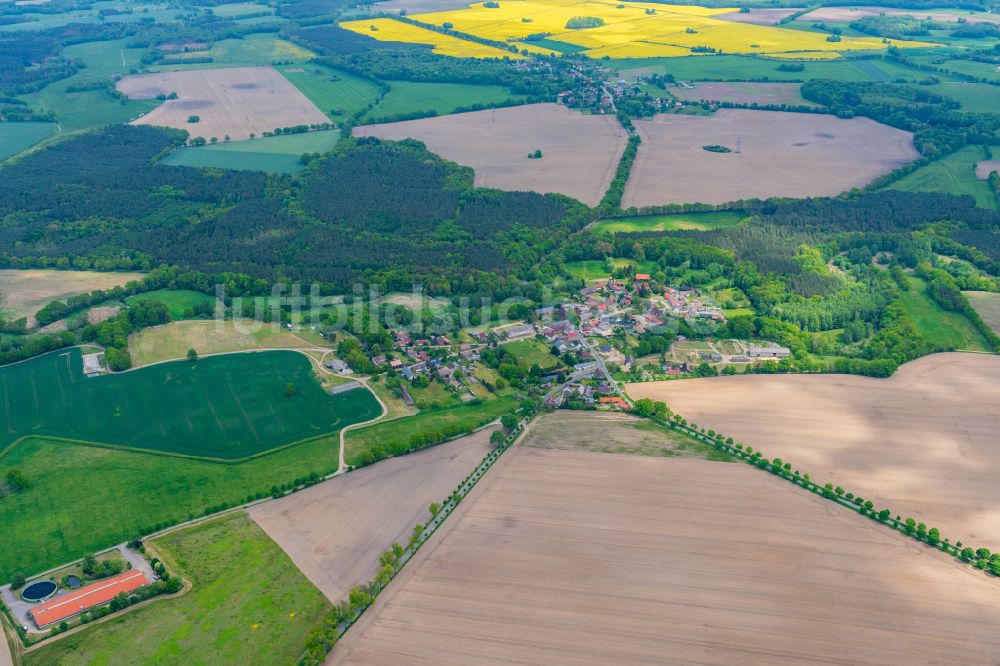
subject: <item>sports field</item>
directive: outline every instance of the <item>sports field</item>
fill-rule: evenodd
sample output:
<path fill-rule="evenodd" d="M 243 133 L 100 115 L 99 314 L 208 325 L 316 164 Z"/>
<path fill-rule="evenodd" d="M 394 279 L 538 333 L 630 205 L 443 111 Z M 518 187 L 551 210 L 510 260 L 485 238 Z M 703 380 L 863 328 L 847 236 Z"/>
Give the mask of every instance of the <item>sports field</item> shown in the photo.
<path fill-rule="evenodd" d="M 719 211 L 721 212 L 683 213 L 664 215 L 640 216 L 606 219 L 598 222 L 591 228 L 595 232 L 621 233 L 632 232 L 643 232 L 677 230 L 697 230 L 702 231 L 737 226 L 748 218 L 740 211 Z"/>
<path fill-rule="evenodd" d="M 525 96 L 516 94 L 502 86 L 459 83 L 452 83 L 389 81 L 390 89 L 379 103 L 365 116 L 370 119 L 417 112 L 432 111 L 439 115 L 451 113 L 457 108 L 468 107 L 478 104 L 488 105 L 513 100 L 523 100 Z"/>
<path fill-rule="evenodd" d="M 393 665 L 468 664 L 650 664 L 731 665 L 990 663 L 1000 649 L 1000 583 L 840 508 L 749 466 L 699 460 L 536 449 L 523 446 L 507 452 L 334 648 L 329 664 Z"/>
<path fill-rule="evenodd" d="M 57 128 L 56 123 L 34 122 L 0 122 L 0 162 L 30 147 L 55 132 Z"/>
<path fill-rule="evenodd" d="M 917 170 L 892 183 L 888 188 L 914 192 L 942 192 L 952 194 L 973 196 L 980 207 L 997 209 L 997 199 L 987 183 L 976 176 L 976 163 L 983 161 L 983 152 L 981 146 L 966 146 Z"/>
<path fill-rule="evenodd" d="M 323 131 L 284 135 L 195 147 L 184 147 L 173 151 L 162 160 L 163 164 L 201 168 L 207 167 L 225 169 L 266 171 L 270 173 L 295 174 L 304 167 L 300 157 L 305 153 L 328 152 L 339 140 L 339 130 Z"/>
<path fill-rule="evenodd" d="M 120 374 L 88 378 L 82 375 L 81 351 L 74 347 L 0 369 L 0 394 L 4 403 L 0 418 L 0 445 L 7 447 L 25 435 L 52 436 L 148 451 L 223 460 L 243 459 L 308 438 L 328 434 L 347 425 L 372 419 L 382 410 L 367 390 L 352 391 L 332 397 L 326 394 L 314 378 L 311 360 L 296 352 L 280 351 L 219 356 L 157 365 Z M 286 384 L 295 384 L 295 396 L 286 396 Z"/>
<path fill-rule="evenodd" d="M 836 375 L 744 376 L 629 384 L 626 389 L 633 398 L 648 397 L 666 402 L 673 410 L 701 426 L 724 433 L 772 458 L 780 457 L 819 483 L 831 482 L 903 517 L 910 517 L 940 530 L 942 537 L 978 548 L 1000 549 L 1000 488 L 995 481 L 1000 462 L 996 433 L 1000 427 L 1000 356 L 950 353 L 927 356 L 902 366 L 891 379 Z"/>
<path fill-rule="evenodd" d="M 150 545 L 162 559 L 193 587 L 178 598 L 162 599 L 57 641 L 25 656 L 25 666 L 58 666 L 105 664 L 257 664 L 263 654 L 271 664 L 295 664 L 308 635 L 330 604 L 268 536 L 242 511 L 155 539 Z"/>

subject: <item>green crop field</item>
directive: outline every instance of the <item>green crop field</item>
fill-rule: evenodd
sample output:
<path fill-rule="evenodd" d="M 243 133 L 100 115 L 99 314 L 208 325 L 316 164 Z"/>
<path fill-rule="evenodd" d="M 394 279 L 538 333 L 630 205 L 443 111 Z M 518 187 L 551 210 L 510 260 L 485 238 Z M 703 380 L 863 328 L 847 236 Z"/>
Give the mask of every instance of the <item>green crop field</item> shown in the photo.
<path fill-rule="evenodd" d="M 977 205 L 986 208 L 997 209 L 996 198 L 985 181 L 978 179 L 975 173 L 975 163 L 984 159 L 982 148 L 978 146 L 967 146 L 927 165 L 891 184 L 888 188 L 914 192 L 922 191 L 929 192 L 941 192 L 960 195 L 971 195 L 976 199 Z"/>
<path fill-rule="evenodd" d="M 216 5 L 211 8 L 214 15 L 226 18 L 231 18 L 264 12 L 273 12 L 272 8 L 267 5 L 250 2 L 239 2 L 237 3 Z"/>
<path fill-rule="evenodd" d="M 512 99 L 520 101 L 525 97 L 514 93 L 504 86 L 454 83 L 431 83 L 400 81 L 387 81 L 391 88 L 378 105 L 366 114 L 365 118 L 374 119 L 397 115 L 426 111 L 433 111 L 440 115 L 450 113 L 461 107 L 467 107 L 477 104 L 493 104 Z"/>
<path fill-rule="evenodd" d="M 345 458 L 349 465 L 363 464 L 364 454 L 377 449 L 393 454 L 396 447 L 407 447 L 410 437 L 415 434 L 430 432 L 440 432 L 447 427 L 452 426 L 470 430 L 484 425 L 515 409 L 516 405 L 513 397 L 505 396 L 475 404 L 468 404 L 452 407 L 421 412 L 417 415 L 401 419 L 386 421 L 350 431 L 345 436 Z"/>
<path fill-rule="evenodd" d="M 162 160 L 162 164 L 200 168 L 215 168 L 241 170 L 253 170 L 286 174 L 296 173 L 303 168 L 301 157 L 303 153 L 324 152 L 331 150 L 341 136 L 338 130 L 325 131 L 267 137 L 227 143 L 220 143 L 198 147 L 184 147 L 173 151 Z"/>
<path fill-rule="evenodd" d="M 161 599 L 57 641 L 24 656 L 25 666 L 58 666 L 123 663 L 146 664 L 259 664 L 264 654 L 268 664 L 293 664 L 299 659 L 307 637 L 330 605 L 320 591 L 298 570 L 286 554 L 244 513 L 236 513 L 154 539 L 152 545 L 166 563 L 193 585 L 191 590 L 177 598 Z"/>
<path fill-rule="evenodd" d="M 40 111 L 50 111 L 55 114 L 63 130 L 78 130 L 92 128 L 107 124 L 128 122 L 154 109 L 160 103 L 155 100 L 118 100 L 102 89 L 85 90 L 77 92 L 69 92 L 68 87 L 100 83 L 113 75 L 128 72 L 130 68 L 141 67 L 140 60 L 146 49 L 127 49 L 128 39 L 110 41 L 88 42 L 67 47 L 62 52 L 62 56 L 82 60 L 87 66 L 71 77 L 47 85 L 41 91 L 20 97 Z"/>
<path fill-rule="evenodd" d="M 185 63 L 151 67 L 157 71 L 168 71 L 184 69 L 199 69 L 210 67 L 269 66 L 275 61 L 303 63 L 314 57 L 315 53 L 278 37 L 273 33 L 259 33 L 248 35 L 241 39 L 225 39 L 215 42 L 208 52 L 192 52 L 186 55 L 193 58 L 211 57 L 211 64 L 199 63 Z"/>
<path fill-rule="evenodd" d="M 993 113 L 1000 108 L 1000 86 L 982 83 L 958 82 L 950 82 L 946 81 L 932 86 L 926 86 L 932 91 L 951 98 L 961 103 L 963 111 L 974 113 Z"/>
<path fill-rule="evenodd" d="M 718 55 L 714 56 L 694 56 L 667 58 L 625 59 L 610 61 L 609 65 L 615 67 L 623 78 L 652 73 L 672 74 L 679 80 L 734 80 L 767 78 L 772 81 L 800 80 L 812 78 L 825 78 L 843 81 L 868 81 L 872 79 L 847 60 L 835 61 L 810 61 L 804 63 L 805 69 L 801 72 L 788 72 L 779 70 L 780 62 L 747 56 Z"/>
<path fill-rule="evenodd" d="M 746 219 L 746 215 L 738 211 L 721 211 L 720 212 L 686 213 L 663 215 L 641 216 L 606 219 L 598 222 L 591 228 L 595 232 L 621 233 L 628 232 L 642 232 L 676 230 L 709 230 L 736 226 Z"/>
<path fill-rule="evenodd" d="M 131 304 L 143 301 L 155 301 L 162 302 L 168 309 L 172 321 L 189 317 L 186 310 L 200 304 L 206 303 L 213 304 L 215 300 L 212 296 L 200 292 L 187 290 L 172 290 L 162 289 L 135 295 L 126 298 L 126 303 Z"/>
<path fill-rule="evenodd" d="M 341 120 L 365 109 L 379 97 L 380 89 L 374 83 L 341 71 L 315 64 L 309 64 L 298 67 L 279 67 L 279 72 L 307 97 L 324 113 L 333 120 Z"/>
<path fill-rule="evenodd" d="M 910 277 L 911 289 L 903 293 L 902 300 L 907 313 L 919 332 L 932 344 L 940 348 L 950 348 L 961 350 L 986 351 L 985 342 L 965 316 L 960 313 L 945 311 L 926 294 L 926 282 L 920 278 Z"/>
<path fill-rule="evenodd" d="M 30 147 L 55 132 L 57 128 L 55 123 L 33 122 L 21 122 L 17 123 L 7 122 L 0 122 L 0 162 Z"/>
<path fill-rule="evenodd" d="M 27 435 L 50 436 L 162 453 L 233 461 L 260 454 L 290 443 L 330 433 L 352 423 L 370 420 L 381 412 L 371 393 L 362 389 L 329 397 L 314 378 L 311 361 L 297 352 L 283 351 L 227 355 L 155 365 L 120 374 L 88 378 L 82 374 L 81 350 L 74 347 L 0 369 L 0 395 L 4 399 L 0 416 L 0 446 L 6 446 Z M 291 398 L 284 394 L 288 382 L 298 389 Z"/>
<path fill-rule="evenodd" d="M 994 80 L 1000 80 L 1000 67 L 990 63 L 958 59 L 944 61 L 940 66 L 950 70 L 982 78 Z"/>
<path fill-rule="evenodd" d="M 963 292 L 985 323 L 996 333 L 1000 336 L 1000 293 L 977 291 L 968 291 Z"/>

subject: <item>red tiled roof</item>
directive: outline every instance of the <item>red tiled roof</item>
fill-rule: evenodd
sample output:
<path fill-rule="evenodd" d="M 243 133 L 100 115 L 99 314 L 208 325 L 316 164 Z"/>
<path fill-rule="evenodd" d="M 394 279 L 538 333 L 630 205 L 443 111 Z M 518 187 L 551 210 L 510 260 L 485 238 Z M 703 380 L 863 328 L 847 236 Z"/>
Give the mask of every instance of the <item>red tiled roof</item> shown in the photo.
<path fill-rule="evenodd" d="M 143 571 L 132 570 L 97 582 L 65 595 L 59 596 L 33 608 L 29 612 L 39 628 L 67 619 L 90 608 L 110 601 L 119 593 L 128 593 L 149 583 Z"/>

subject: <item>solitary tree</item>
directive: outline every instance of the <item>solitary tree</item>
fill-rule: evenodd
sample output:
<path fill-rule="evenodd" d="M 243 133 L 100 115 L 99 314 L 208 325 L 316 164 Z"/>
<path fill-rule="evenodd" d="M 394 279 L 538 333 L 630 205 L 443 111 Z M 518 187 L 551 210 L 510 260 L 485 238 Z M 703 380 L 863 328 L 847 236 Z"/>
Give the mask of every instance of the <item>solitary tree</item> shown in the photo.
<path fill-rule="evenodd" d="M 192 348 L 187 351 L 187 360 L 192 362 L 198 360 L 198 352 Z"/>
<path fill-rule="evenodd" d="M 296 384 L 290 382 L 285 385 L 285 394 L 287 397 L 291 397 L 295 395 L 297 391 Z"/>

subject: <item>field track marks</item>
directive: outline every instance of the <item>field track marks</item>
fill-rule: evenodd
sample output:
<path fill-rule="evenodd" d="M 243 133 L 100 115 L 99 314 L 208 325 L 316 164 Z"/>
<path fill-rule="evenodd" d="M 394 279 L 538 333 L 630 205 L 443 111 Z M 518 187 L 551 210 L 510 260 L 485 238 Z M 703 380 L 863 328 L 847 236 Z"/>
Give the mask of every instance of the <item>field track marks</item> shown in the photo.
<path fill-rule="evenodd" d="M 41 427 L 40 409 L 37 390 L 34 373 L 33 369 L 29 371 L 29 375 L 32 388 L 33 398 L 33 404 L 36 422 L 32 429 L 35 429 Z"/>
<path fill-rule="evenodd" d="M 3 389 L 7 427 L 8 432 L 12 434 L 16 434 L 16 432 L 13 428 L 13 424 L 10 405 L 9 391 L 7 385 L 7 380 L 5 375 L 3 378 Z"/>
<path fill-rule="evenodd" d="M 260 442 L 261 440 L 252 420 L 243 405 L 234 389 L 233 389 L 232 384 L 227 382 L 227 388 L 235 401 L 243 417 L 256 441 Z"/>
<path fill-rule="evenodd" d="M 212 401 L 209 397 L 205 396 L 205 401 L 214 418 L 219 429 L 223 436 L 228 438 L 228 434 L 224 426 L 215 409 L 214 405 Z"/>
<path fill-rule="evenodd" d="M 265 398 L 264 401 L 272 418 L 276 421 L 279 426 L 282 433 L 287 432 L 287 428 L 283 422 L 277 414 L 270 400 Z"/>

